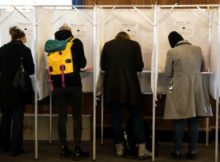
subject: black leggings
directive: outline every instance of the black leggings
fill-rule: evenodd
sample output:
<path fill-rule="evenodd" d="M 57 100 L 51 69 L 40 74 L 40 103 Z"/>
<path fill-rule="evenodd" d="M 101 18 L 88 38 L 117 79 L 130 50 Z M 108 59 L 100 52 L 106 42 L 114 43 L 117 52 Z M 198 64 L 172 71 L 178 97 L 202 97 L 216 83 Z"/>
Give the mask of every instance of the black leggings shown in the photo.
<path fill-rule="evenodd" d="M 81 105 L 82 87 L 80 86 L 76 86 L 76 87 L 56 88 L 54 90 L 53 95 L 54 93 L 54 98 L 57 108 L 59 116 L 58 121 L 58 132 L 61 144 L 63 145 L 67 145 L 66 136 L 66 131 L 67 113 L 67 105 L 71 105 L 72 107 L 73 126 L 74 142 L 75 146 L 80 146 L 81 142 L 82 130 L 82 110 Z"/>
<path fill-rule="evenodd" d="M 2 106 L 1 105 L 2 110 L 2 114 L 1 133 L 1 146 L 5 151 L 9 151 L 10 148 L 12 152 L 15 152 L 20 150 L 23 144 L 23 126 L 24 114 L 25 106 L 10 107 Z M 11 133 L 11 124 L 13 120 L 12 132 L 12 136 Z"/>
<path fill-rule="evenodd" d="M 134 130 L 135 139 L 137 143 L 138 144 L 145 143 L 145 134 L 144 121 L 142 116 L 141 109 L 130 105 L 127 105 L 127 108 L 131 118 Z M 111 105 L 112 115 L 112 127 L 114 139 L 115 143 L 122 143 L 123 139 L 122 119 L 123 110 L 123 106 L 122 105 L 118 103 L 115 103 Z"/>

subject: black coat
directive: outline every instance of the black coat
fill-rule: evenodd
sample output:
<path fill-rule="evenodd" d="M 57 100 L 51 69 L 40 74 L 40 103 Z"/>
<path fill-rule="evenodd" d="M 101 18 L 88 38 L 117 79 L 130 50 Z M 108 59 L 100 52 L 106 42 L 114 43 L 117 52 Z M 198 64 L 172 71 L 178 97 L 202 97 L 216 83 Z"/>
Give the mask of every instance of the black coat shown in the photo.
<path fill-rule="evenodd" d="M 139 82 L 137 75 L 137 71 L 142 71 L 144 64 L 142 58 L 141 50 L 140 45 L 136 42 L 131 40 L 125 39 L 115 39 L 105 43 L 102 53 L 101 60 L 101 67 L 104 72 L 105 70 L 104 83 L 104 96 L 106 104 L 117 103 L 129 104 L 137 107 L 141 107 L 141 92 Z"/>
<path fill-rule="evenodd" d="M 25 104 L 24 99 L 25 101 L 25 99 L 20 92 L 15 89 L 12 85 L 12 82 L 15 76 L 17 70 L 20 64 L 20 59 L 21 55 L 23 55 L 24 61 L 24 67 L 28 75 L 34 74 L 34 66 L 33 59 L 31 54 L 31 50 L 27 47 L 20 41 L 12 41 L 7 44 L 1 47 L 0 50 L 0 104 L 6 106 L 21 106 Z"/>
<path fill-rule="evenodd" d="M 78 39 L 76 38 L 73 42 L 73 44 L 71 48 L 72 55 L 74 64 L 74 68 L 75 70 L 74 74 L 65 74 L 65 86 L 68 87 L 76 86 L 80 86 L 83 84 L 81 84 L 80 69 L 85 67 L 87 62 L 85 57 L 84 50 L 82 42 Z M 72 36 L 73 36 L 70 31 L 66 30 L 60 30 L 62 31 L 57 31 L 55 34 L 55 38 L 58 40 L 64 40 Z M 57 75 L 55 76 L 51 76 L 51 78 L 53 81 L 54 88 L 55 87 L 62 87 L 62 79 L 61 75 Z"/>

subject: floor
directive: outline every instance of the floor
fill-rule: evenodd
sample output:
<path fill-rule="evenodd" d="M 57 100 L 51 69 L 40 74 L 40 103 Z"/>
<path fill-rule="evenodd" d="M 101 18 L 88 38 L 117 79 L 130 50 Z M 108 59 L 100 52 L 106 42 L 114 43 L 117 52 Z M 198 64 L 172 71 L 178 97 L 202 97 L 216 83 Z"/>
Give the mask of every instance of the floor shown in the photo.
<path fill-rule="evenodd" d="M 69 162 L 73 160 L 70 158 L 64 159 L 59 157 L 59 144 L 58 142 L 54 142 L 51 144 L 48 143 L 48 141 L 40 141 L 39 144 L 39 158 L 38 160 L 34 160 L 34 142 L 28 141 L 27 140 L 24 144 L 25 153 L 24 154 L 17 157 L 11 157 L 10 158 L 9 153 L 0 153 L 0 162 L 55 162 Z M 113 140 L 106 139 L 103 145 L 100 144 L 100 141 L 97 141 L 97 154 L 96 161 L 99 162 L 130 162 L 141 161 L 139 160 L 134 160 L 123 158 L 118 158 L 114 156 L 114 145 L 112 141 Z M 202 144 L 200 142 L 199 147 L 198 154 L 198 158 L 193 162 L 214 162 L 215 153 L 214 152 L 214 143 L 211 143 L 209 147 L 207 148 Z M 174 162 L 178 160 L 173 160 L 170 155 L 170 154 L 172 150 L 172 145 L 171 143 L 161 142 L 159 148 L 159 156 L 154 160 L 157 162 Z M 82 148 L 85 150 L 89 151 L 90 155 L 91 156 L 87 159 L 83 160 L 80 161 L 87 162 L 91 162 L 92 160 L 92 142 L 83 142 Z M 188 162 L 192 161 L 187 159 L 183 157 L 182 159 L 177 161 Z M 186 153 L 187 151 L 187 146 L 185 143 L 183 152 Z M 151 159 L 147 160 L 145 161 L 151 161 Z"/>

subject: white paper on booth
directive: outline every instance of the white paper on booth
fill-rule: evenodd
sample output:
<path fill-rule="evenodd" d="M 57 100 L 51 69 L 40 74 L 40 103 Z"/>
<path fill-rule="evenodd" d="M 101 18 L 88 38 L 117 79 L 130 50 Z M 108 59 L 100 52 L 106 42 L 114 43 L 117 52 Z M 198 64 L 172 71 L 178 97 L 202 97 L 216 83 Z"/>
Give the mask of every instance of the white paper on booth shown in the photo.
<path fill-rule="evenodd" d="M 128 33 L 131 38 L 132 39 L 136 39 L 136 36 L 139 31 L 139 25 L 137 24 L 130 24 L 125 23 L 121 24 L 121 31 L 123 31 L 127 33 Z"/>
<path fill-rule="evenodd" d="M 87 29 L 88 31 L 87 26 L 88 25 L 82 24 L 70 24 L 70 25 L 72 32 L 73 35 L 75 35 L 73 36 L 78 38 L 82 41 L 84 41 L 86 39 L 87 35 Z"/>
<path fill-rule="evenodd" d="M 184 39 L 191 41 L 193 37 L 194 33 L 194 32 L 193 28 L 194 29 L 193 25 L 191 21 L 175 21 L 174 24 L 173 30 L 174 30 L 178 32 L 182 35 L 184 35 Z"/>
<path fill-rule="evenodd" d="M 18 27 L 25 32 L 26 37 L 26 41 L 28 41 L 24 44 L 31 49 L 32 49 L 33 37 L 33 28 L 32 24 L 28 23 L 17 23 Z"/>

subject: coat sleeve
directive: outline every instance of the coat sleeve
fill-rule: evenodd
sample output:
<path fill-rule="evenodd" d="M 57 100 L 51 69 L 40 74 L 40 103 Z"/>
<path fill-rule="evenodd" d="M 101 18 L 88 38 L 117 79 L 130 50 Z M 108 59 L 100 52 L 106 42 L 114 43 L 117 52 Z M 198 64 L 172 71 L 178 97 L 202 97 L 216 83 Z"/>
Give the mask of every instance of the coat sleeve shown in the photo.
<path fill-rule="evenodd" d="M 143 70 L 144 65 L 142 57 L 141 48 L 139 44 L 137 43 L 136 49 L 135 52 L 135 59 L 136 71 L 140 72 L 141 71 Z"/>
<path fill-rule="evenodd" d="M 201 72 L 205 71 L 205 64 L 204 57 L 203 57 L 201 48 L 200 47 L 201 59 L 201 66 L 200 70 Z"/>
<path fill-rule="evenodd" d="M 2 57 L 2 46 L 0 49 L 0 74 L 1 76 L 2 67 L 1 63 L 2 59 L 1 61 Z"/>
<path fill-rule="evenodd" d="M 201 62 L 201 67 L 200 71 L 203 72 L 205 71 L 205 62 L 203 56 Z"/>
<path fill-rule="evenodd" d="M 166 61 L 165 65 L 164 74 L 169 77 L 172 77 L 173 73 L 173 66 L 174 60 L 173 59 L 172 52 L 169 50 L 167 53 L 166 57 Z"/>
<path fill-rule="evenodd" d="M 74 41 L 75 45 L 73 43 L 73 47 L 77 48 L 76 49 L 76 51 L 77 55 L 76 53 L 77 58 L 75 59 L 77 59 L 77 63 L 79 68 L 84 68 L 86 66 L 87 62 L 86 58 L 85 57 L 84 49 L 83 44 L 79 39 L 77 39 Z M 74 53 L 73 54 L 74 56 Z"/>
<path fill-rule="evenodd" d="M 106 54 L 106 44 L 105 44 L 102 51 L 101 58 L 101 69 L 104 71 L 106 71 L 106 65 L 107 61 Z"/>
<path fill-rule="evenodd" d="M 34 65 L 33 58 L 31 52 L 32 51 L 28 48 L 25 49 L 24 62 L 24 67 L 28 75 L 30 75 L 34 74 Z"/>

